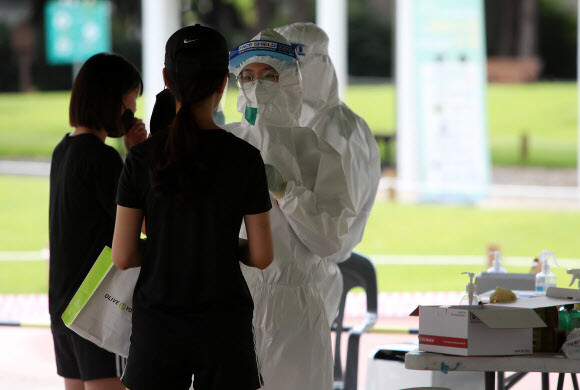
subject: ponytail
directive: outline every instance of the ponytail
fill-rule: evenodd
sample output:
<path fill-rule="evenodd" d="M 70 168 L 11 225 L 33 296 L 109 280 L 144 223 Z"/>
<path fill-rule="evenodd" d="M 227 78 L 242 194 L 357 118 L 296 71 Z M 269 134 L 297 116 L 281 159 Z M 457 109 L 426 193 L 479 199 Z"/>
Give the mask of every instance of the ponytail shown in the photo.
<path fill-rule="evenodd" d="M 157 143 L 153 149 L 150 161 L 150 177 L 154 193 L 159 196 L 168 196 L 183 200 L 192 197 L 195 193 L 196 187 L 207 180 L 207 170 L 197 158 L 199 143 L 199 126 L 192 112 L 194 106 L 209 97 L 218 90 L 227 74 L 227 68 L 221 71 L 182 74 L 166 70 L 166 77 L 169 87 L 181 103 L 180 108 L 169 128 L 169 134 L 165 142 Z"/>

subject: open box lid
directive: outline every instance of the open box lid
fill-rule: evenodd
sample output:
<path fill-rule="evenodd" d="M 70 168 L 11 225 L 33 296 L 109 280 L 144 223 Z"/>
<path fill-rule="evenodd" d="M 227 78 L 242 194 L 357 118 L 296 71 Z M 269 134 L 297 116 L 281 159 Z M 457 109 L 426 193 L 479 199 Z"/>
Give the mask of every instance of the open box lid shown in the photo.
<path fill-rule="evenodd" d="M 543 320 L 539 317 L 535 311 L 529 308 L 508 308 L 499 306 L 483 305 L 478 305 L 471 308 L 464 306 L 428 306 L 431 307 L 439 307 L 449 309 L 467 310 L 474 315 L 490 328 L 512 329 L 519 328 L 541 328 L 546 326 Z M 419 316 L 419 305 L 409 316 Z"/>
<path fill-rule="evenodd" d="M 493 303 L 486 303 L 484 307 L 506 308 L 515 309 L 535 309 L 568 305 L 578 303 L 580 303 L 580 290 L 576 289 L 570 289 L 550 287 L 547 291 L 546 295 L 537 296 L 524 298 L 520 298 L 513 302 Z M 409 315 L 412 316 L 419 316 L 419 306 Z M 455 308 L 469 310 L 469 306 L 448 306 Z"/>
<path fill-rule="evenodd" d="M 469 311 L 490 328 L 502 328 L 506 329 L 517 328 L 539 328 L 547 326 L 534 310 L 519 308 L 514 308 L 510 309 L 498 307 L 487 307 L 483 306 L 482 308 L 475 308 Z"/>
<path fill-rule="evenodd" d="M 511 308 L 534 309 L 561 306 L 577 303 L 580 303 L 580 291 L 573 289 L 556 288 L 550 287 L 547 292 L 547 295 L 518 299 L 512 302 L 498 303 L 490 303 L 485 306 Z"/>

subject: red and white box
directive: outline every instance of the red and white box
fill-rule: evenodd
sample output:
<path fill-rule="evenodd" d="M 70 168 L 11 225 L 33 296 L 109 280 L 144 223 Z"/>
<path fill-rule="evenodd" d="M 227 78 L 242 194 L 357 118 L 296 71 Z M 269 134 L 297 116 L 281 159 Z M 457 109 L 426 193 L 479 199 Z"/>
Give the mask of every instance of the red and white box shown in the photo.
<path fill-rule="evenodd" d="M 550 288 L 546 296 L 518 299 L 514 302 L 467 306 L 419 306 L 410 316 L 419 316 L 419 350 L 422 351 L 467 356 L 522 355 L 533 353 L 533 328 L 542 328 L 547 326 L 533 309 L 580 303 L 580 294 L 578 290 L 560 289 Z"/>
<path fill-rule="evenodd" d="M 504 309 L 481 306 L 468 310 L 466 306 L 452 306 L 448 307 L 432 306 L 420 306 L 418 310 L 419 320 L 419 350 L 423 351 L 465 356 L 508 355 L 518 355 L 529 354 L 533 353 L 533 327 L 545 327 L 546 325 L 533 310 L 521 309 Z"/>

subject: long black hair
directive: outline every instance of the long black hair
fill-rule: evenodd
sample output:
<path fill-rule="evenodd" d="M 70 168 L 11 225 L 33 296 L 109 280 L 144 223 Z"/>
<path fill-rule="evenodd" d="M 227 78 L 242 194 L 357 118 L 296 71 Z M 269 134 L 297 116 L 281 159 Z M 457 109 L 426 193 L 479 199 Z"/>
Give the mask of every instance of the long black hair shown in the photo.
<path fill-rule="evenodd" d="M 192 112 L 193 107 L 219 91 L 228 73 L 228 52 L 225 40 L 216 30 L 197 25 L 183 28 L 172 35 L 166 44 L 165 77 L 167 85 L 181 105 L 180 109 L 169 128 L 169 133 L 165 141 L 157 143 L 151 156 L 150 175 L 153 191 L 160 196 L 169 196 L 181 199 L 191 198 L 196 192 L 196 187 L 207 179 L 207 168 L 202 165 L 196 157 L 199 141 L 199 127 Z"/>

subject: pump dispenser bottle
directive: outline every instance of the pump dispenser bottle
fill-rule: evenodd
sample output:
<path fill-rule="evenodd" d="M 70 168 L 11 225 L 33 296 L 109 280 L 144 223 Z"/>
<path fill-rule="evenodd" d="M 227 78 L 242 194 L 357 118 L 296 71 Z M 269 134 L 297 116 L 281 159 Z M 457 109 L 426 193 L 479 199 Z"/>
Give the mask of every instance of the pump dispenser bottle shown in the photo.
<path fill-rule="evenodd" d="M 549 287 L 556 287 L 556 276 L 550 270 L 550 265 L 549 263 L 551 259 L 557 266 L 558 264 L 555 259 L 553 252 L 547 251 L 542 251 L 539 256 L 540 264 L 541 262 L 542 270 L 536 276 L 536 291 L 541 292 L 545 294 Z"/>
<path fill-rule="evenodd" d="M 488 268 L 487 272 L 490 273 L 507 273 L 506 269 L 502 267 L 501 266 L 500 257 L 500 253 L 497 249 L 496 251 L 492 251 L 488 253 L 494 256 L 494 259 L 491 267 Z"/>
<path fill-rule="evenodd" d="M 567 311 L 567 320 L 566 322 L 568 332 L 576 328 L 580 328 L 580 304 L 575 304 L 574 307 Z M 580 269 L 568 269 L 567 273 L 573 276 L 570 286 L 572 286 L 576 280 L 578 282 L 578 288 L 580 291 Z"/>
<path fill-rule="evenodd" d="M 471 272 L 464 272 L 461 274 L 468 274 L 470 279 L 470 281 L 466 286 L 466 293 L 462 298 L 460 302 L 460 305 L 470 305 L 468 306 L 476 305 L 478 304 L 480 300 L 478 296 L 475 294 L 476 288 L 475 283 L 474 285 L 473 280 L 475 273 Z"/>

